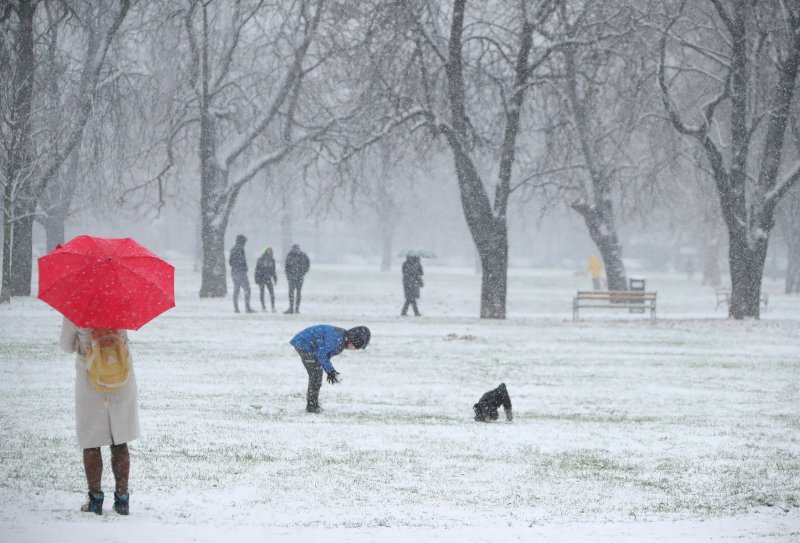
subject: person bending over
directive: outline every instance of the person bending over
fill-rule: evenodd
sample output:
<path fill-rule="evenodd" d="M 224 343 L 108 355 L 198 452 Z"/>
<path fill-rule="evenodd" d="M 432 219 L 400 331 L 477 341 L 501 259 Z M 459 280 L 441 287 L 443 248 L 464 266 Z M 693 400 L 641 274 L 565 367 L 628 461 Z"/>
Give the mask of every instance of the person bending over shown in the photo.
<path fill-rule="evenodd" d="M 310 413 L 320 413 L 322 409 L 319 403 L 319 393 L 322 383 L 323 372 L 327 374 L 327 381 L 331 384 L 341 383 L 341 376 L 331 363 L 331 357 L 338 355 L 344 350 L 365 349 L 369 342 L 371 334 L 369 329 L 365 326 L 358 326 L 348 330 L 328 324 L 319 324 L 304 329 L 295 335 L 290 342 L 299 355 L 302 363 L 308 374 L 307 401 L 306 411 Z"/>

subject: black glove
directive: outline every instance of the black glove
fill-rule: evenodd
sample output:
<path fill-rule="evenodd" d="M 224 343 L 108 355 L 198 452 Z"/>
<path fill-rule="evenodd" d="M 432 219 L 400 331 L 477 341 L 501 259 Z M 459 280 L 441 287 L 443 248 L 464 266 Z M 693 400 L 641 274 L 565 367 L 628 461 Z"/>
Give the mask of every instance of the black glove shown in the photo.
<path fill-rule="evenodd" d="M 327 374 L 327 382 L 331 384 L 336 384 L 341 382 L 341 378 L 340 373 L 335 370 Z"/>

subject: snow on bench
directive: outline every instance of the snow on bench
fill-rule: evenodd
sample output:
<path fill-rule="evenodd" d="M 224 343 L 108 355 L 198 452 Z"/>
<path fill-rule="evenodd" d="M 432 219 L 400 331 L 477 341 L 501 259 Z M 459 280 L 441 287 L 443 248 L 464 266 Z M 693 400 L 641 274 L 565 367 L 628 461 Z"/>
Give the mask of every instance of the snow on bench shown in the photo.
<path fill-rule="evenodd" d="M 650 311 L 650 318 L 654 319 L 656 316 L 656 292 L 634 291 L 578 291 L 573 301 L 573 320 L 578 320 L 579 314 L 579 309 L 591 309 L 604 308 L 627 309 L 632 313 Z"/>

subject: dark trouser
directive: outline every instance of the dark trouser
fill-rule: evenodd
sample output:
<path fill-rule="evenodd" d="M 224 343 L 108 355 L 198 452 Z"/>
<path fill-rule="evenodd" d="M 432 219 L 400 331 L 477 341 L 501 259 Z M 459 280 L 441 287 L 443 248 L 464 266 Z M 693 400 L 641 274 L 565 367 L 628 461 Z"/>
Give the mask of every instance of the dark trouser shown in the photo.
<path fill-rule="evenodd" d="M 307 410 L 310 410 L 319 408 L 319 394 L 323 379 L 323 369 L 317 361 L 313 354 L 296 349 L 301 358 L 301 361 L 308 374 L 307 401 Z"/>
<path fill-rule="evenodd" d="M 259 284 L 260 294 L 260 300 L 262 307 L 262 309 L 266 309 L 265 302 L 265 285 L 269 292 L 271 304 L 271 307 L 274 311 L 275 307 L 275 301 L 274 290 L 273 286 L 272 281 L 268 281 L 264 284 Z"/>
<path fill-rule="evenodd" d="M 250 311 L 250 299 L 251 293 L 249 281 L 246 272 L 232 272 L 233 286 L 234 284 L 233 298 L 234 308 L 238 313 L 238 298 L 240 289 L 244 289 L 244 297 L 246 309 Z"/>
<path fill-rule="evenodd" d="M 415 316 L 419 316 L 420 314 L 418 310 L 416 302 L 416 298 L 406 298 L 404 305 L 401 312 L 401 315 L 405 316 L 410 305 L 413 309 Z"/>
<path fill-rule="evenodd" d="M 301 298 L 301 291 L 303 283 L 303 278 L 288 278 L 289 292 L 289 310 L 295 313 L 299 313 L 299 309 Z"/>

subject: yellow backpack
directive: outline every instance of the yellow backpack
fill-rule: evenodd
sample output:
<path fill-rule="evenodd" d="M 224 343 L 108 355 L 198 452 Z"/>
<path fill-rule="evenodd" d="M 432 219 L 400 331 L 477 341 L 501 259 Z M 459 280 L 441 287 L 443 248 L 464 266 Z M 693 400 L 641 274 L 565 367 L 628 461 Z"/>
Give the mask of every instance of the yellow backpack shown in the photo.
<path fill-rule="evenodd" d="M 101 328 L 91 330 L 92 342 L 85 359 L 85 363 L 88 373 L 88 379 L 95 389 L 102 393 L 113 392 L 121 389 L 126 385 L 129 378 L 130 368 L 128 348 L 122 330 Z"/>

